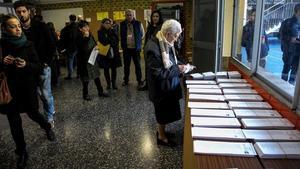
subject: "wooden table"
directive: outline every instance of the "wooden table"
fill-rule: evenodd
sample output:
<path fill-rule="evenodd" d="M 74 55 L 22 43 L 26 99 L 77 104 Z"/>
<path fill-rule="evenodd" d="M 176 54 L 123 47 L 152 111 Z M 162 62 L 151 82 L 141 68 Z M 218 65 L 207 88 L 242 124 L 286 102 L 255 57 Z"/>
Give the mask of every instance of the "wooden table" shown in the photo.
<path fill-rule="evenodd" d="M 263 165 L 265 169 L 300 169 L 300 160 L 298 159 L 263 159 L 261 160 Z"/>

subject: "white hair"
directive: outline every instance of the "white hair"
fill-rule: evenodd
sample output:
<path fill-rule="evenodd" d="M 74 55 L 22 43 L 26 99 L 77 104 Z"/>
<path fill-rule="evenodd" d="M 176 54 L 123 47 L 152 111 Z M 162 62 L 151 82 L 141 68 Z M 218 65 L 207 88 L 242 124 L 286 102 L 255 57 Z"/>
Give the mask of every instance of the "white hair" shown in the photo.
<path fill-rule="evenodd" d="M 161 28 L 161 32 L 166 33 L 168 32 L 176 34 L 174 33 L 181 33 L 182 31 L 181 24 L 177 21 L 173 19 L 168 19 L 170 20 L 166 20 L 163 24 Z"/>

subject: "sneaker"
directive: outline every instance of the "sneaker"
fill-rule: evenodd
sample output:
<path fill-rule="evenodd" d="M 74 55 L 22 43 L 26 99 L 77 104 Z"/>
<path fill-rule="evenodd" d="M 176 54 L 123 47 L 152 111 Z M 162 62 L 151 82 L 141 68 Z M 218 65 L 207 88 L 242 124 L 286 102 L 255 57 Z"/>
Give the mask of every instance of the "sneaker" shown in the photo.
<path fill-rule="evenodd" d="M 54 125 L 54 120 L 52 120 L 48 122 L 50 125 L 52 130 L 55 126 Z"/>
<path fill-rule="evenodd" d="M 48 140 L 54 142 L 52 141 L 56 141 L 56 137 L 55 134 L 51 128 L 50 130 L 46 131 L 47 138 Z"/>

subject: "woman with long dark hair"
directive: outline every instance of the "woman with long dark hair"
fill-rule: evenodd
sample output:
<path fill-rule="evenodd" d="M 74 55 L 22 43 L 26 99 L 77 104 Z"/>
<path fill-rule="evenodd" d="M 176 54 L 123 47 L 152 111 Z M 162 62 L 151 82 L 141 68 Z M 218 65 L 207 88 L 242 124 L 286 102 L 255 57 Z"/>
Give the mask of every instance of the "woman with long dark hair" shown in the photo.
<path fill-rule="evenodd" d="M 99 31 L 98 29 L 98 39 L 100 43 L 106 46 L 106 45 L 110 45 L 110 48 L 106 56 L 104 56 L 100 55 L 103 68 L 104 68 L 104 73 L 107 84 L 107 89 L 111 89 L 111 85 L 113 89 L 117 90 L 116 80 L 117 76 L 117 67 L 123 66 L 122 65 L 119 50 L 119 40 L 117 32 L 112 28 L 112 23 L 111 19 L 107 18 L 106 18 L 102 20 L 102 25 L 100 29 Z M 111 75 L 110 77 L 110 73 L 109 69 L 111 69 Z"/>
<path fill-rule="evenodd" d="M 13 99 L 7 104 L 0 106 L 0 112 L 6 114 L 8 119 L 11 131 L 16 147 L 15 153 L 19 156 L 17 162 L 18 168 L 23 168 L 26 166 L 26 162 L 28 158 L 22 125 L 22 120 L 20 116 L 20 113 L 26 112 L 31 119 L 40 125 L 40 127 L 46 131 L 47 137 L 50 141 L 54 141 L 55 137 L 54 133 L 51 129 L 51 126 L 43 116 L 39 113 L 37 88 L 39 75 L 42 70 L 42 68 L 38 61 L 38 57 L 32 43 L 28 41 L 26 37 L 22 31 L 20 22 L 14 15 L 4 15 L 3 18 L 1 28 L 1 40 L 2 54 L 0 67 L 2 72 L 4 72 L 7 78 L 8 86 Z"/>

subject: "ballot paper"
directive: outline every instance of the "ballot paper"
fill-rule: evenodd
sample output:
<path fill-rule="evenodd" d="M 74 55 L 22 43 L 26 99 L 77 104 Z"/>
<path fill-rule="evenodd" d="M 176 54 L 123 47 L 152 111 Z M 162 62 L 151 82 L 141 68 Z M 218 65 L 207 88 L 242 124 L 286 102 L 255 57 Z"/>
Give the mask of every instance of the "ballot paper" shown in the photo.
<path fill-rule="evenodd" d="M 282 149 L 278 143 L 274 142 L 256 142 L 254 145 L 254 147 L 256 151 L 260 158 L 285 158 L 286 156 L 285 152 Z"/>
<path fill-rule="evenodd" d="M 223 94 L 221 89 L 209 89 L 193 88 L 189 88 L 188 92 L 191 94 L 191 93 L 196 94 L 204 94 L 217 95 L 221 95 Z"/>
<path fill-rule="evenodd" d="M 241 78 L 241 74 L 237 71 L 229 71 L 228 74 L 229 79 L 240 79 Z"/>
<path fill-rule="evenodd" d="M 247 142 L 231 142 L 211 141 L 193 140 L 193 145 L 194 153 L 197 154 L 202 154 L 215 155 L 230 156 L 249 157 L 253 157 L 256 155 L 257 155 L 254 148 L 252 144 Z"/>
<path fill-rule="evenodd" d="M 274 142 L 283 141 L 300 141 L 300 131 L 296 130 L 254 130 L 244 129 L 242 130 L 246 138 L 249 139 L 256 141 L 276 141 Z"/>
<path fill-rule="evenodd" d="M 219 83 L 219 87 L 223 89 L 251 89 L 252 86 L 250 84 L 246 83 Z"/>
<path fill-rule="evenodd" d="M 300 159 L 300 142 L 280 142 L 278 143 L 281 148 L 285 154 L 286 156 L 286 158 L 291 159 Z"/>
<path fill-rule="evenodd" d="M 217 78 L 216 81 L 218 84 L 221 83 L 246 83 L 248 82 L 244 79 L 223 79 Z"/>
<path fill-rule="evenodd" d="M 272 107 L 269 103 L 265 102 L 245 102 L 233 101 L 229 101 L 229 105 L 231 109 L 272 109 Z"/>
<path fill-rule="evenodd" d="M 188 63 L 189 64 L 184 65 L 185 71 L 184 72 L 185 74 L 191 71 L 196 68 L 195 66 Z"/>
<path fill-rule="evenodd" d="M 259 101 L 263 101 L 263 98 L 259 95 L 254 94 L 252 95 L 246 94 L 238 95 L 240 94 L 233 95 L 229 95 L 228 94 L 224 95 L 224 96 L 227 101 L 257 101 L 255 102 Z"/>
<path fill-rule="evenodd" d="M 199 94 L 189 94 L 189 100 L 191 101 L 193 100 L 194 102 L 194 100 L 202 102 L 225 102 L 225 99 L 223 95 L 215 95 Z"/>
<path fill-rule="evenodd" d="M 245 134 L 246 139 L 257 141 L 272 141 L 272 137 L 269 135 L 268 130 L 256 130 L 246 129 L 242 129 L 244 136 Z"/>
<path fill-rule="evenodd" d="M 187 85 L 191 84 L 196 85 L 196 84 L 203 85 L 216 85 L 216 81 L 212 80 L 187 80 L 185 81 Z"/>
<path fill-rule="evenodd" d="M 212 72 L 205 72 L 203 73 L 202 73 L 204 80 L 214 80 L 216 78 L 216 74 Z"/>
<path fill-rule="evenodd" d="M 205 127 L 222 128 L 240 128 L 241 126 L 241 125 L 238 120 L 239 119 L 233 118 L 229 118 L 205 117 L 193 117 L 192 115 L 191 120 L 191 122 L 192 126 L 197 127 Z"/>
<path fill-rule="evenodd" d="M 240 95 L 244 94 L 256 94 L 258 93 L 254 90 L 252 89 L 223 89 L 224 96 L 225 95 L 235 94 L 233 95 L 242 94 Z"/>
<path fill-rule="evenodd" d="M 229 109 L 228 105 L 227 104 L 227 103 L 210 102 L 209 102 L 188 102 L 188 107 L 191 108 L 206 109 Z"/>
<path fill-rule="evenodd" d="M 216 78 L 219 79 L 228 79 L 228 77 L 227 72 L 222 71 L 224 72 L 217 72 L 216 74 Z"/>
<path fill-rule="evenodd" d="M 237 118 L 281 118 L 282 116 L 275 110 L 268 110 L 252 109 L 234 109 L 234 112 Z"/>
<path fill-rule="evenodd" d="M 227 110 L 211 109 L 193 109 L 193 108 L 190 110 L 191 116 L 206 117 L 221 117 L 234 118 L 235 116 L 232 110 Z"/>
<path fill-rule="evenodd" d="M 199 80 L 203 79 L 203 75 L 200 73 L 194 73 L 189 75 L 194 79 L 199 79 Z"/>
<path fill-rule="evenodd" d="M 97 57 L 98 55 L 98 49 L 95 47 L 94 47 L 89 57 L 88 63 L 92 65 L 94 65 Z"/>
<path fill-rule="evenodd" d="M 210 140 L 229 141 L 246 141 L 246 139 L 241 129 L 237 129 L 219 128 L 212 128 L 196 127 L 192 127 L 192 138 L 195 139 L 203 139 Z"/>
<path fill-rule="evenodd" d="M 196 88 L 203 89 L 220 89 L 218 85 L 187 85 L 187 88 L 195 88 L 198 89 Z"/>
<path fill-rule="evenodd" d="M 252 119 L 248 119 L 242 118 L 241 121 L 244 127 L 244 128 L 249 129 L 293 129 L 295 126 L 290 122 L 287 119 L 283 118 L 268 118 Z"/>

